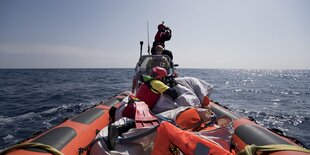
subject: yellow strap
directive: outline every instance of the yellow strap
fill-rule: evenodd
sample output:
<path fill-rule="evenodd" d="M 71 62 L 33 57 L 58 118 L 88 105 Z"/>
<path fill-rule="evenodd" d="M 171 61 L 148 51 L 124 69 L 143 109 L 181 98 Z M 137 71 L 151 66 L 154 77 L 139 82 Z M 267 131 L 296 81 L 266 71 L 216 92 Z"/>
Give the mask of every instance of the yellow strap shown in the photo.
<path fill-rule="evenodd" d="M 10 152 L 21 149 L 31 148 L 35 148 L 44 150 L 54 155 L 64 155 L 63 153 L 53 147 L 49 145 L 38 143 L 32 142 L 28 142 L 30 143 L 25 143 L 17 144 L 1 152 L 0 151 L 0 155 L 4 155 Z"/>
<path fill-rule="evenodd" d="M 255 155 L 257 151 L 258 152 L 262 152 L 279 151 L 296 151 L 301 152 L 310 153 L 310 150 L 305 149 L 301 147 L 293 145 L 276 144 L 261 146 L 257 146 L 253 144 L 254 145 L 247 145 L 243 150 L 238 153 L 238 155 Z"/>
<path fill-rule="evenodd" d="M 150 83 L 152 88 L 159 92 L 161 94 L 164 92 L 168 89 L 169 89 L 169 86 L 168 86 L 161 81 L 157 80 L 152 80 Z"/>

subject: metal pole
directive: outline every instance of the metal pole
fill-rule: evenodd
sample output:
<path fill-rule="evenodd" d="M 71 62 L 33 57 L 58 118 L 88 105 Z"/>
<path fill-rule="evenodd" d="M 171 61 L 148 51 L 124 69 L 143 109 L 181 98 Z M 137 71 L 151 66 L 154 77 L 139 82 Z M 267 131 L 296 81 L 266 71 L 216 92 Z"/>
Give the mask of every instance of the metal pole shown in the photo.
<path fill-rule="evenodd" d="M 140 41 L 140 58 L 142 55 L 142 51 L 143 41 Z"/>

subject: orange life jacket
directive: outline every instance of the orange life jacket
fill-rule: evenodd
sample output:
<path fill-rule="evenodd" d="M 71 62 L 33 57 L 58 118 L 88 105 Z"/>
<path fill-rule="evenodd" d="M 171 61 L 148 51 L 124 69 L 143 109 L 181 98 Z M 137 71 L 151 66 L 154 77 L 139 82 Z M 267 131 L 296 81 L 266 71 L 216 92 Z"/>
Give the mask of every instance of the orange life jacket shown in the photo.
<path fill-rule="evenodd" d="M 190 132 L 182 130 L 167 122 L 162 122 L 158 129 L 157 130 L 157 135 L 155 139 L 154 147 L 152 151 L 152 155 L 159 155 L 166 154 L 164 155 L 174 154 L 174 152 L 172 152 L 172 147 L 176 147 L 177 148 L 185 154 L 188 155 L 212 155 L 210 154 L 217 155 L 231 155 L 235 154 L 226 150 L 222 147 L 220 145 L 208 140 L 202 138 Z"/>
<path fill-rule="evenodd" d="M 177 126 L 184 130 L 194 131 L 198 131 L 203 129 L 208 126 L 208 125 L 214 123 L 212 122 L 213 120 L 211 119 L 215 118 L 215 117 L 214 113 L 210 111 L 206 111 L 204 115 L 209 115 L 206 117 L 209 117 L 209 120 L 202 120 L 196 108 L 189 108 L 181 112 L 176 116 L 176 120 L 175 121 Z M 209 130 L 211 129 L 209 126 Z"/>
<path fill-rule="evenodd" d="M 179 114 L 176 118 L 176 122 L 177 126 L 184 130 L 188 130 L 189 129 L 194 130 L 200 126 L 203 122 L 200 117 L 196 109 L 197 108 L 189 108 Z"/>

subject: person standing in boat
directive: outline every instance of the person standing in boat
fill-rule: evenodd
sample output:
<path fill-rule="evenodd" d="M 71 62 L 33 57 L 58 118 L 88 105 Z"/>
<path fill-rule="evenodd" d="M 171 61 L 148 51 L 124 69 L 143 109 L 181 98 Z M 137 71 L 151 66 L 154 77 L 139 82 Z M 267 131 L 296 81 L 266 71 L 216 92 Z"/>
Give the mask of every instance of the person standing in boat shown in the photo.
<path fill-rule="evenodd" d="M 169 41 L 171 39 L 172 33 L 171 29 L 168 27 L 164 25 L 164 21 L 163 23 L 158 25 L 158 30 L 154 38 L 153 46 L 152 47 L 151 51 L 152 55 L 154 55 L 165 54 L 169 56 L 172 61 L 173 57 L 173 56 L 171 51 L 165 49 L 165 41 Z"/>
<path fill-rule="evenodd" d="M 178 95 L 175 89 L 171 88 L 163 82 L 167 75 L 167 71 L 164 68 L 157 66 L 152 69 L 152 73 L 151 76 L 144 76 L 143 78 L 144 82 L 140 87 L 136 95 L 136 97 L 142 101 L 144 101 L 149 107 L 151 109 L 153 108 L 159 98 L 161 94 L 164 94 L 171 97 L 174 101 L 178 96 Z"/>

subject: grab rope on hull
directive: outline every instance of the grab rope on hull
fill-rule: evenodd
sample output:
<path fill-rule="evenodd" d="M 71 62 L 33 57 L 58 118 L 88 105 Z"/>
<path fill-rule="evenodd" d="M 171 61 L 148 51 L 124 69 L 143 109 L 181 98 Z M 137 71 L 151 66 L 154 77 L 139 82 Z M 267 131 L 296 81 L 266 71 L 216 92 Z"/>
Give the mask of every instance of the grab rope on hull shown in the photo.
<path fill-rule="evenodd" d="M 252 144 L 254 145 L 247 145 L 243 150 L 238 153 L 238 155 L 254 155 L 258 152 L 266 152 L 283 151 L 296 151 L 301 152 L 310 153 L 310 150 L 305 149 L 301 147 L 293 145 L 289 145 L 275 144 L 271 145 L 259 146 Z"/>
<path fill-rule="evenodd" d="M 63 153 L 53 147 L 49 145 L 44 144 L 40 143 L 30 142 L 28 143 L 23 143 L 15 145 L 1 152 L 0 151 L 0 155 L 4 155 L 10 152 L 21 149 L 34 148 L 43 150 L 48 152 L 54 155 L 64 155 Z"/>

